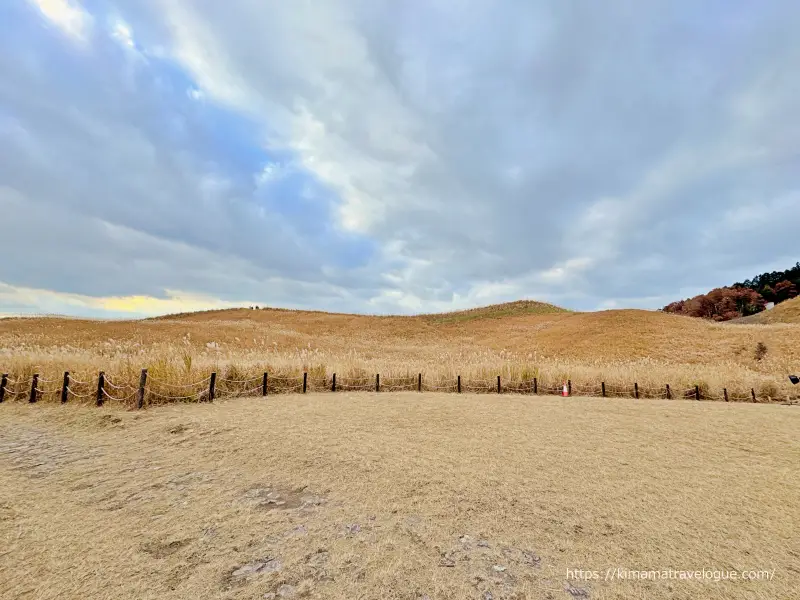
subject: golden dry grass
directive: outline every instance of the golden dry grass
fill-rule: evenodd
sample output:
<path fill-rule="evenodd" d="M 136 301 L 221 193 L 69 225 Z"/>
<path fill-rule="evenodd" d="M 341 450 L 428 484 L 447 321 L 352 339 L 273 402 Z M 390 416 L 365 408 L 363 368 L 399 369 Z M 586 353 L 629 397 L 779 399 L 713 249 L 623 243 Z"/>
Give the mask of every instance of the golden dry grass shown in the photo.
<path fill-rule="evenodd" d="M 373 378 L 379 372 L 385 382 L 421 372 L 432 385 L 452 384 L 459 373 L 466 382 L 491 381 L 499 375 L 510 384 L 537 376 L 541 385 L 552 388 L 571 378 L 577 391 L 598 393 L 601 380 L 619 394 L 631 394 L 636 381 L 645 395 L 663 395 L 666 383 L 679 393 L 699 386 L 704 397 L 720 399 L 725 387 L 733 400 L 748 400 L 753 387 L 760 401 L 795 399 L 799 391 L 788 383 L 787 374 L 800 370 L 800 324 L 739 325 L 719 324 L 651 311 L 631 310 L 575 313 L 532 302 L 521 302 L 456 313 L 410 317 L 379 317 L 268 309 L 211 311 L 137 321 L 94 321 L 52 318 L 0 319 L 0 369 L 23 382 L 17 390 L 22 399 L 31 373 L 40 372 L 45 378 L 42 389 L 52 392 L 45 397 L 54 400 L 63 370 L 69 370 L 87 386 L 75 385 L 75 392 L 91 395 L 98 371 L 104 369 L 114 383 L 130 385 L 115 396 L 131 396 L 141 368 L 149 367 L 152 378 L 175 386 L 202 379 L 214 370 L 231 380 L 252 377 L 255 386 L 262 372 L 295 376 L 307 369 L 317 390 L 335 372 L 339 378 Z M 759 341 L 767 345 L 766 357 L 757 361 L 753 354 Z M 164 394 L 169 387 L 153 391 Z"/>
<path fill-rule="evenodd" d="M 800 579 L 800 411 L 797 407 L 687 402 L 433 395 L 409 393 L 277 396 L 189 406 L 169 405 L 142 412 L 72 406 L 7 404 L 0 407 L 0 597 L 12 599 L 96 599 L 268 598 L 294 592 L 294 598 L 481 599 L 793 599 Z M 769 571 L 773 578 L 753 581 L 707 580 L 603 581 L 607 568 L 638 570 Z M 568 580 L 567 569 L 599 570 L 601 581 Z"/>

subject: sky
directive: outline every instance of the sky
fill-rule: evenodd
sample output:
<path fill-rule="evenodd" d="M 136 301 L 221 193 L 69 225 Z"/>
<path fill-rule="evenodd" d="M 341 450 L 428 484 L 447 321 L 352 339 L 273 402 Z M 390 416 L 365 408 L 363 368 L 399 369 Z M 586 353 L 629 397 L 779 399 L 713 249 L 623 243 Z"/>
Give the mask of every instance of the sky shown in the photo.
<path fill-rule="evenodd" d="M 114 318 L 252 305 L 376 314 L 437 312 L 531 298 L 578 310 L 653 308 L 771 270 L 790 268 L 800 257 L 800 4 L 791 0 L 752 2 L 702 1 L 376 0 L 6 0 L 0 4 L 0 314 L 54 314 Z"/>

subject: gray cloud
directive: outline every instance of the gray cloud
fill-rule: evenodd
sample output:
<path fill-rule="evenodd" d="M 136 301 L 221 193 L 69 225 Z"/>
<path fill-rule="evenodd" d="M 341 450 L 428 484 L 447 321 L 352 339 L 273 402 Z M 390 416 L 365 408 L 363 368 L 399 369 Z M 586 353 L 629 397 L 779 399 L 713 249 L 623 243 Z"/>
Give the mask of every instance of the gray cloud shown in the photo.
<path fill-rule="evenodd" d="M 287 152 L 329 190 L 336 233 L 371 239 L 380 250 L 353 269 L 333 259 L 343 241 L 309 233 L 297 220 L 328 217 L 264 212 L 245 179 L 206 161 L 212 155 L 201 114 L 184 111 L 175 143 L 157 90 L 146 78 L 146 63 L 120 72 L 118 60 L 91 60 L 73 85 L 55 78 L 45 65 L 0 57 L 0 130 L 8 141 L 0 151 L 0 182 L 16 195 L 4 205 L 16 227 L 0 243 L 9 248 L 24 244 L 36 222 L 54 232 L 18 263 L 0 266 L 0 282 L 89 294 L 160 294 L 165 289 L 185 289 L 224 297 L 355 311 L 431 310 L 528 296 L 590 309 L 614 301 L 654 307 L 689 290 L 711 288 L 796 259 L 800 245 L 790 223 L 800 206 L 797 174 L 792 165 L 800 146 L 798 7 L 788 2 L 733 7 L 728 3 L 574 3 L 454 1 L 396 3 L 332 0 L 307 11 L 285 2 L 151 0 L 109 3 L 131 23 L 136 41 L 186 72 L 211 103 L 248 121 L 268 151 Z M 95 265 L 66 276 L 66 264 Z M 121 265 L 130 270 L 129 280 L 114 274 Z"/>

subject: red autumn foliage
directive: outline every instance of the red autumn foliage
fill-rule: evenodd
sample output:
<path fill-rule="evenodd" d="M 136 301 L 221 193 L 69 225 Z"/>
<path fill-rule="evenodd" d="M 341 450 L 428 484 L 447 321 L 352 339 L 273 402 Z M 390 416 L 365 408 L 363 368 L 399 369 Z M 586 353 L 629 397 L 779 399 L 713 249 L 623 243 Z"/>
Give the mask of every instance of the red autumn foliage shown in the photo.
<path fill-rule="evenodd" d="M 790 281 L 784 280 L 775 285 L 774 290 L 773 289 L 776 304 L 795 297 L 799 294 L 796 285 Z"/>
<path fill-rule="evenodd" d="M 732 288 L 724 287 L 715 289 L 706 294 L 699 295 L 692 298 L 672 303 L 661 309 L 665 312 L 703 318 L 716 321 L 725 321 L 753 314 L 764 310 L 765 304 L 764 298 L 754 290 L 746 288 Z"/>

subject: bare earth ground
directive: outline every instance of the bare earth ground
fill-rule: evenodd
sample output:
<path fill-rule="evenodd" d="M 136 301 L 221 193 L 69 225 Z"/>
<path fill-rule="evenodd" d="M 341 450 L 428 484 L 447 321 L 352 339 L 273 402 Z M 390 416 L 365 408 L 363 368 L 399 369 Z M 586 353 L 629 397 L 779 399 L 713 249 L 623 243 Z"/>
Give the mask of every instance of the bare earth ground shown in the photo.
<path fill-rule="evenodd" d="M 800 408 L 787 406 L 649 400 L 464 396 L 384 393 L 292 396 L 242 399 L 202 405 L 169 405 L 142 412 L 72 406 L 0 404 L 0 590 L 1 598 L 405 598 L 494 598 L 797 599 L 800 574 Z M 607 568 L 638 570 L 775 570 L 771 580 L 739 581 L 688 580 L 604 581 Z M 567 569 L 599 570 L 600 580 L 583 582 Z"/>

